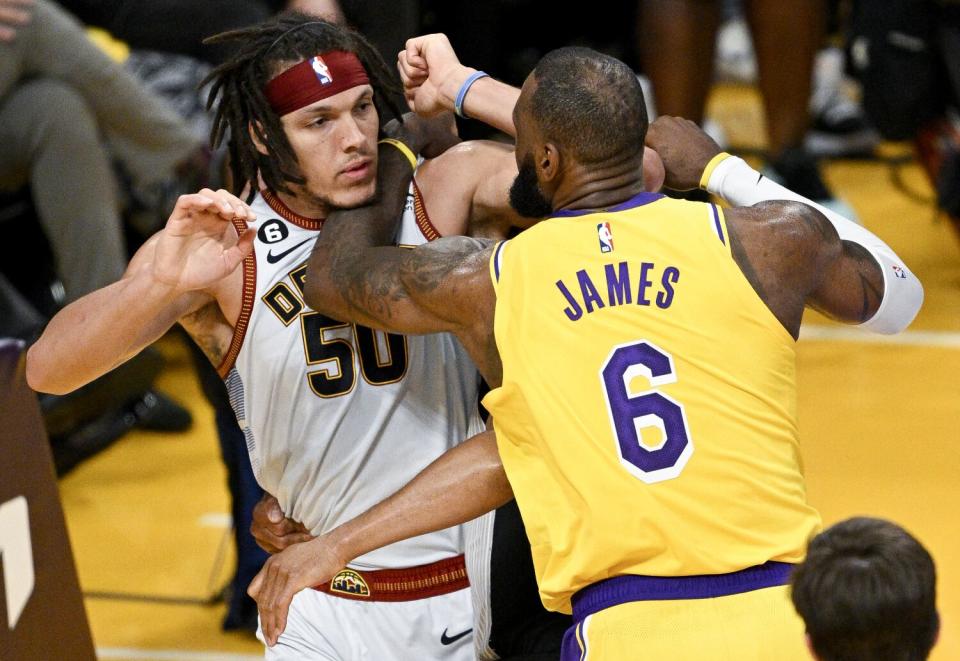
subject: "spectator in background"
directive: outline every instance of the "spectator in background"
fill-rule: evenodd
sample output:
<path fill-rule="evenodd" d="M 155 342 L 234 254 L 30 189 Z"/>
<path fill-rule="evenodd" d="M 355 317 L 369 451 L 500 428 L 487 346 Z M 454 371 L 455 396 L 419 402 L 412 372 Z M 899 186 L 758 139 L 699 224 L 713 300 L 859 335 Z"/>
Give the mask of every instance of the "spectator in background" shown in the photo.
<path fill-rule="evenodd" d="M 51 246 L 57 274 L 64 288 L 63 304 L 115 280 L 125 269 L 127 257 L 117 195 L 118 183 L 110 162 L 116 157 L 144 187 L 171 176 L 199 175 L 204 152 L 202 142 L 189 132 L 180 118 L 88 40 L 80 24 L 49 0 L 0 0 L 0 145 L 0 189 L 17 190 L 29 184 L 38 219 Z M 109 425 L 117 435 L 134 424 L 153 429 L 176 430 L 190 425 L 190 414 L 157 392 L 138 389 L 113 394 L 130 402 L 126 426 Z"/>
<path fill-rule="evenodd" d="M 119 158 L 131 174 L 146 185 L 174 173 L 193 173 L 204 147 L 172 110 L 147 92 L 117 64 L 91 43 L 77 22 L 49 0 L 0 0 L 0 20 L 6 29 L 0 51 L 0 188 L 17 189 L 29 182 L 40 221 L 51 244 L 67 303 L 115 280 L 124 272 L 127 259 L 116 192 L 118 185 L 111 168 L 111 158 Z M 104 135 L 109 143 L 109 152 L 101 140 Z"/>
<path fill-rule="evenodd" d="M 809 106 L 811 94 L 814 59 L 823 39 L 826 26 L 824 0 L 748 0 L 745 4 L 759 70 L 759 82 L 768 126 L 768 175 L 804 197 L 829 206 L 849 217 L 853 213 L 833 196 L 821 177 L 816 160 L 802 147 L 810 122 Z M 639 4 L 638 48 L 644 71 L 652 82 L 658 114 L 684 116 L 702 125 L 708 93 L 713 79 L 715 41 L 721 15 L 721 0 L 642 0 Z"/>
<path fill-rule="evenodd" d="M 858 517 L 838 523 L 819 534 L 810 542 L 806 559 L 792 574 L 792 601 L 806 624 L 808 644 L 815 657 L 821 661 L 921 661 L 927 658 L 938 637 L 939 620 L 936 608 L 936 574 L 933 559 L 925 548 L 903 528 L 882 519 Z"/>

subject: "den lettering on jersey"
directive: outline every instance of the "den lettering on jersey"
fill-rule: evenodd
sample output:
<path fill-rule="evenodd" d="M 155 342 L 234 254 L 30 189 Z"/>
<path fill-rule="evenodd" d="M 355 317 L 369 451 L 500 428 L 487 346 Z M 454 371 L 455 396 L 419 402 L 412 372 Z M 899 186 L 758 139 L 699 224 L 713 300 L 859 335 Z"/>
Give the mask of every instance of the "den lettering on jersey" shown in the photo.
<path fill-rule="evenodd" d="M 232 404 L 244 433 L 256 477 L 263 488 L 277 497 L 286 514 L 304 523 L 315 535 L 325 532 L 358 515 L 400 488 L 442 453 L 483 428 L 476 406 L 479 375 L 466 353 L 452 335 L 399 336 L 331 319 L 306 307 L 303 294 L 307 262 L 322 222 L 298 217 L 267 192 L 250 205 L 257 214 L 255 250 L 244 265 L 244 301 L 230 356 L 223 369 Z M 430 563 L 463 552 L 463 539 L 459 527 L 401 542 L 361 557 L 350 564 L 365 570 Z M 416 219 L 413 185 L 396 243 L 415 246 L 427 240 Z"/>

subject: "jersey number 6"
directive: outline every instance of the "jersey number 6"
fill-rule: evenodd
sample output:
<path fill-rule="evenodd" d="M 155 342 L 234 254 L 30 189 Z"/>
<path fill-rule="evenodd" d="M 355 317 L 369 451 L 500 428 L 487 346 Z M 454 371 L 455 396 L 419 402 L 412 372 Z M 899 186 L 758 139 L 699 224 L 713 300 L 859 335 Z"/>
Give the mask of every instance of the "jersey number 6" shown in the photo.
<path fill-rule="evenodd" d="M 653 389 L 637 392 L 631 392 L 631 384 L 635 377 L 645 377 L 652 389 L 676 381 L 672 356 L 646 340 L 614 347 L 600 371 L 600 378 L 621 464 L 633 475 L 645 483 L 651 484 L 675 478 L 680 474 L 694 450 L 683 406 L 666 395 Z M 643 443 L 643 429 L 659 428 L 660 440 L 655 446 Z"/>

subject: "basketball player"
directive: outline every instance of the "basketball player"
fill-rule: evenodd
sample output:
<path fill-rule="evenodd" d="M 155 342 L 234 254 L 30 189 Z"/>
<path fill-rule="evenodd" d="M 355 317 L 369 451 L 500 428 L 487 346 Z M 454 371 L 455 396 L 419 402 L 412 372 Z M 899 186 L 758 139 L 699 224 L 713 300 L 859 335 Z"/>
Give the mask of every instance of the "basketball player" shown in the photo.
<path fill-rule="evenodd" d="M 701 185 L 740 206 L 728 210 L 643 192 L 640 170 L 647 124 L 641 88 L 628 66 L 587 49 L 569 48 L 548 54 L 526 80 L 514 112 L 519 172 L 510 199 L 520 213 L 548 218 L 507 242 L 450 237 L 409 251 L 371 247 L 370 238 L 348 231 L 359 218 L 380 223 L 380 246 L 393 223 L 376 206 L 347 212 L 329 223 L 311 258 L 306 299 L 326 313 L 397 332 L 456 332 L 494 389 L 484 398 L 496 428 L 449 451 L 405 489 L 344 527 L 273 556 L 251 585 L 268 637 L 283 629 L 286 603 L 299 588 L 333 575 L 347 560 L 373 546 L 470 518 L 516 496 L 530 538 L 542 601 L 549 608 L 575 615 L 564 642 L 563 659 L 700 658 L 805 659 L 801 622 L 791 607 L 785 583 L 821 520 L 805 499 L 795 416 L 794 346 L 805 304 L 880 333 L 906 328 L 922 302 L 922 286 L 891 250 L 865 229 L 796 201 L 796 195 L 757 176 L 744 162 L 726 155 L 692 123 L 672 118 L 658 120 L 648 138 L 665 162 L 668 186 L 681 190 Z M 422 113 L 455 104 L 470 117 L 487 117 L 467 92 L 479 78 L 453 60 L 449 45 L 430 37 L 408 43 L 406 64 L 418 69 L 408 96 Z M 415 81 L 428 81 L 432 102 L 418 97 Z"/>
<path fill-rule="evenodd" d="M 215 124 L 217 141 L 229 131 L 234 182 L 255 192 L 249 206 L 224 190 L 181 197 L 167 225 L 135 254 L 123 279 L 72 304 L 57 315 L 28 354 L 27 371 L 31 387 L 46 392 L 70 392 L 127 359 L 180 322 L 225 378 L 261 486 L 278 498 L 283 510 L 317 535 L 358 514 L 397 489 L 447 449 L 483 428 L 476 409 L 478 378 L 474 367 L 451 335 L 401 337 L 338 321 L 310 310 L 302 299 L 307 256 L 329 210 L 366 203 L 375 193 L 380 115 L 396 110 L 384 105 L 387 67 L 360 35 L 322 21 L 294 15 L 227 35 L 240 44 L 235 56 L 213 72 L 214 96 L 220 95 Z M 473 623 L 460 528 L 449 528 L 361 556 L 334 580 L 300 595 L 287 631 L 267 658 L 474 659 Z M 510 147 L 471 142 L 421 166 L 406 202 L 396 242 L 412 246 L 447 233 L 465 233 L 469 215 L 484 234 L 502 234 L 517 217 L 507 205 L 507 191 L 516 169 Z M 383 167 L 411 169 L 404 154 L 387 144 Z M 489 528 L 477 544 L 489 545 Z M 481 568 L 478 583 L 483 584 L 489 570 Z"/>

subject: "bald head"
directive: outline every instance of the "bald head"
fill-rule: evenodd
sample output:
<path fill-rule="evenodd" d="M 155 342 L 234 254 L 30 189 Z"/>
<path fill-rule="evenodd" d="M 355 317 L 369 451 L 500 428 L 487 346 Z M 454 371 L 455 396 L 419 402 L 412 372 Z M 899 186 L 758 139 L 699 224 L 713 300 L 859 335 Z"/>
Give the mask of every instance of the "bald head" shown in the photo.
<path fill-rule="evenodd" d="M 638 156 L 642 150 L 648 122 L 642 89 L 634 72 L 620 60 L 586 48 L 568 47 L 552 51 L 539 61 L 532 75 L 536 85 L 521 110 L 528 112 L 545 142 L 553 142 L 583 164 L 588 165 Z"/>

